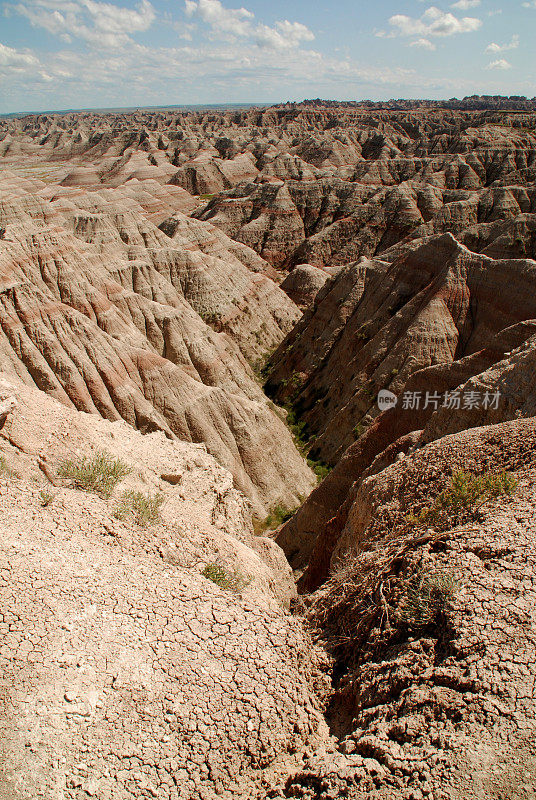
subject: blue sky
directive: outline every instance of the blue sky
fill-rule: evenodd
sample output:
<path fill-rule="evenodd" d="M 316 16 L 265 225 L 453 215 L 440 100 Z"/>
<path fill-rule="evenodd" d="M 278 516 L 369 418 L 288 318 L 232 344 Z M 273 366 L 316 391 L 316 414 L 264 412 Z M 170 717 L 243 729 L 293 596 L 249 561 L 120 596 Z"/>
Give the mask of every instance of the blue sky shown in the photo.
<path fill-rule="evenodd" d="M 187 0 L 0 0 L 0 112 L 73 108 L 237 102 L 273 102 L 316 97 L 344 99 L 407 97 L 447 98 L 471 93 L 536 95 L 536 0 L 451 0 L 432 3 L 419 0 L 334 0 L 330 2 L 263 0 Z"/>

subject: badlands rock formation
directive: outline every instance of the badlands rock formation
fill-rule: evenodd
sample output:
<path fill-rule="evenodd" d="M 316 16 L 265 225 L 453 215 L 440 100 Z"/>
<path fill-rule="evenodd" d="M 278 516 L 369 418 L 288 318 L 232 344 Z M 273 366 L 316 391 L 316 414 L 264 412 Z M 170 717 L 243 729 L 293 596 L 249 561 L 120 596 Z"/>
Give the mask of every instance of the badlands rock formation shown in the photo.
<path fill-rule="evenodd" d="M 524 98 L 473 98 L 441 104 L 416 101 L 335 105 L 321 101 L 231 112 L 33 115 L 0 121 L 0 488 L 3 587 L 0 798 L 26 800 L 273 798 L 376 800 L 530 800 L 536 798 L 534 605 L 536 436 L 536 107 Z M 82 491 L 57 475 L 62 460 L 104 451 L 127 462 L 132 470 L 109 500 Z M 431 513 L 460 472 L 504 481 L 509 490 L 436 519 Z M 124 489 L 162 494 L 161 518 L 148 527 L 115 513 Z M 236 576 L 230 590 L 202 576 L 207 564 Z M 271 536 L 254 536 L 252 517 L 268 520 L 287 519 Z M 377 402 L 386 390 L 397 402 L 385 411 Z M 326 477 L 317 486 L 310 465 Z"/>
<path fill-rule="evenodd" d="M 149 220 L 140 204 L 112 188 L 93 192 L 54 186 L 7 173 L 4 177 L 0 217 L 3 234 L 0 252 L 2 334 L 0 340 L 3 368 L 78 409 L 101 414 L 109 420 L 122 418 L 143 431 L 162 430 L 169 436 L 202 443 L 233 473 L 237 486 L 247 493 L 260 516 L 278 501 L 292 507 L 312 487 L 312 477 L 279 417 L 271 410 L 248 365 L 280 341 L 299 315 L 298 309 L 265 273 L 260 259 L 207 226 L 174 213 L 174 236 L 166 235 Z"/>
<path fill-rule="evenodd" d="M 281 287 L 296 304 L 301 308 L 305 309 L 312 304 L 319 291 L 329 279 L 330 275 L 328 271 L 317 268 L 307 264 L 296 266 L 287 276 L 281 284 Z"/>
<path fill-rule="evenodd" d="M 495 260 L 473 253 L 458 243 L 450 233 L 434 238 L 390 263 L 376 259 L 348 266 L 321 291 L 314 304 L 272 358 L 273 367 L 267 386 L 280 400 L 291 401 L 300 412 L 312 442 L 310 453 L 335 466 L 333 472 L 312 494 L 279 534 L 278 540 L 296 568 L 303 568 L 310 558 L 318 534 L 336 514 L 352 484 L 394 442 L 426 427 L 427 442 L 451 431 L 534 413 L 535 394 L 532 374 L 527 362 L 534 350 L 536 261 L 528 260 Z M 462 398 L 454 409 L 443 408 L 445 392 L 457 392 L 461 398 L 470 392 L 500 394 L 496 408 L 478 403 L 472 408 L 465 408 Z M 377 402 L 378 392 L 388 390 L 401 399 L 396 408 L 381 415 Z M 417 407 L 403 398 L 415 395 L 420 399 Z M 414 443 L 412 439 L 404 439 L 400 450 Z M 396 449 L 390 449 L 390 459 L 397 455 Z"/>

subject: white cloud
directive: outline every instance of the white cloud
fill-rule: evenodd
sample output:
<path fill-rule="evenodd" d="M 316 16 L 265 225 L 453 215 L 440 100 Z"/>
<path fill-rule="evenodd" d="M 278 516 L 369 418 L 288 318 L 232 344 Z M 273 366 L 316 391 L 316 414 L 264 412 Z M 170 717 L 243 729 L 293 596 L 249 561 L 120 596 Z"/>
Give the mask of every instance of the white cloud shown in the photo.
<path fill-rule="evenodd" d="M 314 40 L 315 36 L 305 25 L 297 22 L 292 23 L 287 20 L 275 22 L 275 29 L 265 25 L 258 25 L 255 31 L 255 38 L 260 47 L 265 46 L 280 49 L 288 47 L 297 47 L 303 42 Z"/>
<path fill-rule="evenodd" d="M 22 52 L 0 43 L 0 67 L 15 67 L 35 65 L 39 63 L 38 59 L 32 54 L 28 52 Z"/>
<path fill-rule="evenodd" d="M 524 2 L 522 3 L 523 7 L 528 8 L 536 8 L 536 0 L 530 0 L 526 2 Z"/>
<path fill-rule="evenodd" d="M 501 45 L 494 42 L 490 43 L 486 48 L 484 52 L 490 54 L 496 54 L 516 49 L 519 47 L 519 37 L 517 34 L 512 36 L 511 42 Z"/>
<path fill-rule="evenodd" d="M 401 14 L 394 15 L 388 20 L 391 27 L 391 36 L 417 36 L 425 38 L 432 37 L 445 37 L 458 34 L 474 32 L 480 28 L 483 22 L 479 19 L 472 17 L 459 18 L 449 12 L 444 12 L 434 6 L 430 6 L 420 18 L 414 18 Z"/>
<path fill-rule="evenodd" d="M 388 96 L 401 96 L 406 92 L 422 96 L 438 90 L 438 81 L 413 69 L 357 62 L 349 58 L 328 57 L 311 49 L 259 47 L 255 45 L 237 48 L 233 43 L 212 41 L 203 45 L 168 47 L 143 46 L 135 42 L 115 51 L 100 51 L 97 57 L 88 57 L 87 52 L 67 48 L 47 55 L 46 61 L 18 68 L 0 68 L 2 110 L 38 110 L 54 108 L 157 105 L 170 103 L 231 102 L 251 98 L 266 102 L 309 96 L 313 85 L 320 96 L 372 96 L 379 92 Z M 451 95 L 461 87 L 442 77 L 440 86 Z M 473 83 L 467 81 L 460 90 L 469 93 Z"/>
<path fill-rule="evenodd" d="M 0 46 L 0 105 L 5 111 L 55 108 L 209 102 L 239 102 L 245 98 L 268 102 L 310 96 L 314 86 L 315 96 L 336 97 L 462 96 L 474 92 L 474 77 L 454 68 L 450 74 L 428 75 L 425 71 L 373 63 L 365 55 L 362 63 L 347 56 L 321 54 L 309 46 L 314 34 L 302 23 L 285 20 L 266 25 L 245 8 L 226 8 L 222 2 L 201 5 L 200 0 L 190 0 L 189 16 L 172 28 L 197 37 L 195 46 L 176 39 L 177 47 L 143 46 L 133 36 L 151 25 L 155 11 L 148 1 L 128 0 L 116 0 L 121 6 L 99 0 L 12 0 L 29 12 L 40 13 L 38 19 L 59 37 L 70 37 L 72 44 L 62 44 L 38 58 L 39 53 Z M 437 37 L 446 34 L 437 32 L 413 34 L 406 42 L 417 48 L 429 49 L 437 44 Z M 495 95 L 500 72 L 490 71 L 479 85 L 481 91 Z M 103 48 L 98 36 L 103 35 L 105 21 L 119 46 Z M 427 28 L 439 19 L 428 14 L 423 16 Z M 162 15 L 159 19 L 170 28 L 175 18 Z M 200 33 L 206 34 L 204 41 L 197 40 Z M 246 0 L 234 0 L 237 6 Z"/>
<path fill-rule="evenodd" d="M 452 3 L 451 6 L 453 8 L 464 11 L 473 8 L 480 6 L 482 0 L 457 0 L 457 2 Z"/>
<path fill-rule="evenodd" d="M 235 36 L 248 36 L 251 30 L 251 22 L 254 18 L 254 14 L 245 8 L 233 9 L 226 9 L 219 0 L 185 0 L 185 9 L 187 16 L 191 17 L 196 14 L 206 23 L 217 32 L 224 33 L 229 33 Z"/>
<path fill-rule="evenodd" d="M 490 70 L 495 69 L 504 70 L 508 70 L 512 68 L 512 65 L 505 59 L 499 59 L 491 62 L 487 65 L 486 69 Z"/>
<path fill-rule="evenodd" d="M 209 25 L 213 38 L 251 38 L 259 47 L 275 49 L 295 48 L 300 46 L 301 42 L 313 41 L 315 37 L 312 31 L 303 24 L 298 22 L 291 22 L 287 20 L 277 21 L 273 27 L 263 24 L 254 24 L 254 14 L 245 8 L 231 9 L 224 7 L 220 0 L 185 0 L 185 9 L 187 16 L 191 17 L 195 15 Z"/>
<path fill-rule="evenodd" d="M 27 18 L 34 27 L 42 28 L 68 42 L 77 37 L 99 47 L 115 47 L 123 45 L 130 41 L 130 34 L 148 30 L 155 18 L 155 11 L 149 0 L 141 0 L 135 9 L 120 7 L 114 4 L 95 0 L 32 0 L 7 7 L 9 12 L 15 12 Z"/>
<path fill-rule="evenodd" d="M 435 51 L 437 46 L 425 38 L 420 38 L 415 41 L 411 42 L 410 46 L 430 51 Z"/>

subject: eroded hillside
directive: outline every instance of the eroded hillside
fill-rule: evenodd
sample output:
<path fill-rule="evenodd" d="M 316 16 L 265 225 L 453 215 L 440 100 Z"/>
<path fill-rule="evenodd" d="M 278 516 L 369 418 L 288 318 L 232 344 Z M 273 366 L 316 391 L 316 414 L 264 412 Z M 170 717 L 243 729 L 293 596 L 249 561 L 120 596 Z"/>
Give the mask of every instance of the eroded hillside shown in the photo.
<path fill-rule="evenodd" d="M 237 112 L 31 115 L 0 122 L 0 504 L 2 508 L 2 756 L 0 796 L 15 800 L 278 798 L 374 800 L 525 800 L 536 797 L 534 616 L 536 347 L 536 116 L 532 102 L 470 100 L 466 103 L 340 104 L 316 102 Z M 126 470 L 109 494 L 70 477 L 64 463 L 87 464 L 104 454 Z M 265 515 L 270 535 L 254 535 Z"/>

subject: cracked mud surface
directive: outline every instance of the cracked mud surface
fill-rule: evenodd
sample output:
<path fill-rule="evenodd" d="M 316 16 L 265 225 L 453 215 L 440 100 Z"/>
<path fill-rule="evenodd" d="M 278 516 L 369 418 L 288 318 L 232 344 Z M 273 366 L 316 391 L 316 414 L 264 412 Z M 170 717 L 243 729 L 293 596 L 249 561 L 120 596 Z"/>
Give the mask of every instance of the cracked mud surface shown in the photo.
<path fill-rule="evenodd" d="M 263 769 L 288 772 L 307 743 L 322 737 L 325 727 L 313 686 L 322 679 L 310 654 L 315 651 L 300 625 L 285 612 L 273 594 L 279 586 L 286 593 L 284 571 L 278 578 L 276 558 L 269 569 L 249 545 L 246 505 L 227 475 L 206 452 L 184 443 L 178 446 L 157 434 L 145 438 L 121 422 L 112 424 L 65 408 L 41 394 L 41 410 L 36 415 L 38 392 L 19 387 L 18 406 L 1 430 L 0 445 L 9 470 L 0 476 L 1 541 L 0 660 L 1 664 L 0 715 L 2 727 L 0 797 L 11 800 L 82 798 L 125 800 L 129 798 L 198 798 L 258 796 Z M 61 453 L 68 453 L 86 432 L 85 452 L 93 441 L 106 442 L 138 469 L 135 480 L 157 481 L 156 469 L 185 473 L 179 485 L 168 484 L 162 522 L 145 530 L 113 518 L 113 502 L 64 486 L 53 487 L 54 497 L 47 507 L 39 500 L 44 483 L 37 467 L 37 456 L 46 454 L 51 473 Z M 203 564 L 224 557 L 229 565 L 238 565 L 250 582 L 240 594 L 226 591 L 200 575 Z M 242 525 L 242 543 L 225 531 Z M 15 446 L 25 425 L 24 451 Z"/>

